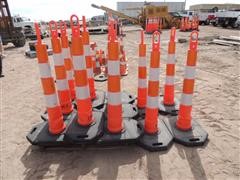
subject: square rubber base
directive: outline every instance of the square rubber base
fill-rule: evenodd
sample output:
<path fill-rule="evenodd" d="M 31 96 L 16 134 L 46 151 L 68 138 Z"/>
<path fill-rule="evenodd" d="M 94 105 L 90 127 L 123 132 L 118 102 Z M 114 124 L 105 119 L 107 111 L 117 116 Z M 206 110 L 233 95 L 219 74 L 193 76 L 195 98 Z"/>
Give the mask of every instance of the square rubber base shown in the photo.
<path fill-rule="evenodd" d="M 93 108 L 97 108 L 101 106 L 103 106 L 103 105 L 105 102 L 105 92 L 101 90 L 96 90 L 96 97 L 92 102 L 92 106 Z"/>
<path fill-rule="evenodd" d="M 70 145 L 70 142 L 66 141 L 65 142 L 64 135 L 65 129 L 61 134 L 57 135 L 53 135 L 49 133 L 48 127 L 48 123 L 49 122 L 45 121 L 41 123 L 40 123 L 32 128 L 30 132 L 28 133 L 26 137 L 28 140 L 32 145 L 36 145 L 46 147 L 65 146 Z M 69 120 L 65 121 L 66 127 L 70 121 L 76 117 L 76 111 L 74 111 L 70 117 L 69 115 Z"/>
<path fill-rule="evenodd" d="M 78 121 L 78 116 L 77 116 L 70 121 L 67 128 L 66 129 L 65 134 L 65 138 L 66 140 L 71 142 L 76 145 L 77 144 L 87 144 L 95 142 L 103 133 L 103 112 L 97 111 L 93 111 L 93 115 L 94 121 L 91 125 L 87 126 L 83 126 L 79 125 Z"/>
<path fill-rule="evenodd" d="M 101 145 L 116 145 L 131 144 L 136 143 L 139 137 L 141 132 L 139 128 L 138 127 L 137 122 L 133 119 L 127 118 L 123 118 L 123 129 L 121 133 L 110 133 L 107 129 L 107 121 L 105 121 L 104 129 L 104 133 L 102 137 L 98 140 L 98 144 Z"/>
<path fill-rule="evenodd" d="M 162 120 L 158 120 L 158 129 L 159 131 L 155 134 L 150 134 L 143 132 L 143 133 L 139 139 L 138 144 L 145 149 L 151 151 L 160 151 L 169 149 L 171 145 L 173 142 L 173 137 L 171 133 L 170 133 L 168 129 L 165 125 Z M 139 123 L 143 130 L 144 132 L 144 125 L 143 121 L 140 121 Z"/>
<path fill-rule="evenodd" d="M 179 100 L 175 99 L 174 100 L 174 105 L 164 105 L 163 102 L 163 97 L 162 95 L 159 99 L 159 113 L 162 115 L 170 115 L 174 116 L 178 115 L 179 105 L 180 105 Z"/>
<path fill-rule="evenodd" d="M 75 113 L 73 109 L 73 112 L 69 113 L 71 114 L 63 115 L 64 122 L 65 121 L 69 121 L 74 114 Z M 42 115 L 41 113 L 41 119 L 45 121 L 48 121 L 48 114 L 46 110 Z"/>
<path fill-rule="evenodd" d="M 208 134 L 200 125 L 196 120 L 192 120 L 192 129 L 187 131 L 183 131 L 179 130 L 176 126 L 177 117 L 165 117 L 163 121 L 165 123 L 169 130 L 172 134 L 174 138 L 174 141 L 180 144 L 187 146 L 202 146 L 206 142 L 208 138 Z"/>
<path fill-rule="evenodd" d="M 103 73 L 100 74 L 95 76 L 94 79 L 94 80 L 98 82 L 102 82 L 107 81 L 108 78 L 106 77 L 108 76 Z"/>

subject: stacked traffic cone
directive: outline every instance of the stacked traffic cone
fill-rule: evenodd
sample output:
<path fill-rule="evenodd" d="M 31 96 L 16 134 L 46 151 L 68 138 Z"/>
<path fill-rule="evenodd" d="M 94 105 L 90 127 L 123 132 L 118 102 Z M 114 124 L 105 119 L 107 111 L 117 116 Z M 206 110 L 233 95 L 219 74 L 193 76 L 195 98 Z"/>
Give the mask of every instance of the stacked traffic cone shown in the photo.
<path fill-rule="evenodd" d="M 163 98 L 160 98 L 160 102 L 159 107 L 160 113 L 164 114 L 165 115 L 169 114 L 172 115 L 176 115 L 179 108 L 179 102 L 178 100 L 174 98 L 174 82 L 175 68 L 176 56 L 175 58 L 176 44 L 175 40 L 176 34 L 176 28 L 174 27 L 172 28 L 171 29 L 170 36 L 170 40 L 168 46 L 168 55 L 166 67 L 166 76 L 164 90 L 164 94 Z"/>
<path fill-rule="evenodd" d="M 61 144 L 64 142 L 63 141 L 60 137 L 62 136 L 62 132 L 64 131 L 66 126 L 63 119 L 62 109 L 59 103 L 58 98 L 55 87 L 55 85 L 53 77 L 51 73 L 51 68 L 48 60 L 48 56 L 47 49 L 46 45 L 42 43 L 40 30 L 38 25 L 39 24 L 35 23 L 35 26 L 37 38 L 37 42 L 36 46 L 37 56 L 41 82 L 44 96 L 45 97 L 46 105 L 48 116 L 47 121 L 45 121 L 33 127 L 30 132 L 27 136 L 27 140 L 34 145 L 44 146 L 47 145 L 56 145 Z"/>
<path fill-rule="evenodd" d="M 179 143 L 188 146 L 193 146 L 202 145 L 206 142 L 208 135 L 206 131 L 193 119 L 192 118 L 191 114 L 192 108 L 192 101 L 194 88 L 195 76 L 197 57 L 198 33 L 198 32 L 194 30 L 191 34 L 190 39 L 190 43 L 185 70 L 185 72 L 183 84 L 183 91 L 180 103 L 180 107 L 179 111 L 178 116 L 177 118 L 168 118 L 164 119 L 165 124 L 166 124 L 173 135 L 174 136 L 174 140 Z"/>
<path fill-rule="evenodd" d="M 101 112 L 97 111 L 93 111 L 90 92 L 89 81 L 87 70 L 89 68 L 85 65 L 90 62 L 86 62 L 86 56 L 90 56 L 89 49 L 83 47 L 89 42 L 85 39 L 84 41 L 82 40 L 86 37 L 80 35 L 80 29 L 79 20 L 76 15 L 72 15 L 70 20 L 71 24 L 72 32 L 72 39 L 71 52 L 73 61 L 73 65 L 75 77 L 76 91 L 76 95 L 77 113 L 76 118 L 72 119 L 68 126 L 67 130 L 65 134 L 66 138 L 67 139 L 76 143 L 80 143 L 84 142 L 85 143 L 93 141 L 102 133 L 101 127 L 103 122 L 102 119 L 103 117 Z M 91 60 L 89 57 L 89 61 Z"/>
<path fill-rule="evenodd" d="M 150 65 L 149 74 L 148 88 L 147 93 L 147 102 L 145 112 L 144 122 L 140 121 L 145 125 L 143 125 L 144 131 L 142 136 L 141 136 L 139 141 L 140 145 L 147 149 L 151 151 L 164 150 L 168 149 L 173 139 L 172 135 L 170 133 L 164 124 L 159 118 L 158 111 L 159 94 L 159 90 L 160 56 L 160 33 L 156 31 L 156 32 L 153 33 L 152 42 L 152 48 Z"/>

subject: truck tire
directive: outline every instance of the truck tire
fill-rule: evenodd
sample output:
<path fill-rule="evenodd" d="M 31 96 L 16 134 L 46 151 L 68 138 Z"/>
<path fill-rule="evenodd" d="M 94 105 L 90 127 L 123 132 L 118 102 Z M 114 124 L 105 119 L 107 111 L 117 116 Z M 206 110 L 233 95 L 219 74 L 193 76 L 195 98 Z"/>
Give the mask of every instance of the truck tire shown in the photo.
<path fill-rule="evenodd" d="M 19 39 L 13 42 L 14 46 L 17 47 L 23 47 L 24 46 L 26 41 L 25 38 L 20 38 L 22 39 Z"/>
<path fill-rule="evenodd" d="M 209 25 L 210 23 L 209 19 L 208 19 L 204 21 L 204 25 Z"/>

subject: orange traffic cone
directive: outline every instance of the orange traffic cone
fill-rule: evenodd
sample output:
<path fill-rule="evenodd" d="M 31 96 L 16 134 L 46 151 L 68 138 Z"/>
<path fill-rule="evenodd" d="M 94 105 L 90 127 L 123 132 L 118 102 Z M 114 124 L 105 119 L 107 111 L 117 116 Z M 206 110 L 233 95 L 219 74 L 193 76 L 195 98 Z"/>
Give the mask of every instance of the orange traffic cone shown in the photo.
<path fill-rule="evenodd" d="M 183 84 L 183 91 L 180 103 L 179 113 L 178 114 L 178 118 L 173 117 L 164 119 L 165 124 L 167 125 L 169 130 L 170 130 L 174 137 L 174 140 L 179 143 L 188 146 L 197 146 L 202 145 L 207 141 L 208 135 L 206 131 L 196 122 L 198 121 L 193 120 L 191 115 L 192 107 L 192 102 L 194 87 L 196 66 L 197 56 L 198 34 L 198 31 L 194 31 L 191 33 L 190 40 L 190 44 L 188 52 L 187 60 Z"/>
<path fill-rule="evenodd" d="M 92 59 L 90 51 L 89 38 L 89 32 L 87 31 L 86 24 L 85 16 L 83 16 L 82 19 L 83 27 L 82 38 L 83 40 L 84 54 L 86 62 L 87 72 L 88 82 L 90 91 L 90 95 L 92 99 L 95 99 L 96 97 L 95 87 L 94 80 L 93 70 L 92 63 Z"/>
<path fill-rule="evenodd" d="M 146 104 L 147 94 L 147 77 L 146 56 L 146 44 L 144 42 L 144 32 L 142 29 L 141 34 L 141 41 L 139 45 L 139 55 L 138 72 L 138 91 L 137 104 L 138 108 L 145 108 Z"/>
<path fill-rule="evenodd" d="M 73 106 L 71 100 L 71 95 L 68 84 L 66 71 L 64 61 L 64 59 L 62 55 L 62 51 L 61 47 L 60 38 L 58 37 L 57 24 L 56 22 L 52 21 L 51 20 L 49 24 L 51 35 L 51 39 L 53 51 L 53 57 L 55 69 L 56 77 L 56 84 L 58 92 L 58 95 L 59 99 L 63 114 L 68 114 L 72 112 L 73 108 Z"/>
<path fill-rule="evenodd" d="M 48 128 L 50 133 L 53 134 L 58 134 L 62 132 L 65 128 L 65 125 L 63 121 L 63 117 L 61 108 L 59 104 L 55 88 L 54 80 L 51 73 L 51 69 L 48 60 L 47 48 L 45 44 L 42 44 L 39 26 L 37 25 L 39 24 L 35 23 L 35 27 L 37 36 L 37 40 L 36 49 L 39 68 L 42 87 L 46 102 L 48 117 Z"/>
<path fill-rule="evenodd" d="M 170 34 L 170 39 L 168 47 L 168 57 L 166 67 L 166 77 L 164 89 L 164 93 L 163 100 L 161 97 L 160 102 L 160 104 L 159 109 L 161 114 L 168 115 L 166 114 L 176 115 L 179 108 L 179 102 L 174 97 L 174 84 L 175 66 L 175 54 L 176 44 L 175 40 L 176 34 L 176 28 L 172 26 Z"/>
<path fill-rule="evenodd" d="M 67 33 L 66 28 L 67 30 L 66 23 L 62 21 L 60 23 L 61 38 L 62 50 L 62 52 L 64 60 L 65 68 L 66 70 L 68 83 L 71 94 L 71 99 L 74 100 L 76 96 L 75 91 L 75 86 L 73 76 L 73 67 L 71 57 L 69 46 L 68 36 Z"/>
<path fill-rule="evenodd" d="M 87 77 L 86 62 L 84 56 L 84 52 L 82 36 L 81 38 L 80 33 L 79 27 L 80 27 L 78 18 L 76 15 L 72 15 L 71 18 L 72 38 L 72 43 L 71 48 L 73 63 L 75 77 L 76 91 L 76 97 L 78 116 L 78 123 L 82 126 L 89 126 L 93 122 L 92 113 L 92 105 L 89 90 L 88 82 Z M 73 19 L 76 18 L 76 25 L 73 25 Z"/>
<path fill-rule="evenodd" d="M 159 92 L 159 88 L 160 54 L 160 33 L 156 31 L 153 33 L 152 48 L 150 65 L 149 76 L 148 88 L 147 97 L 147 102 L 145 116 L 144 128 L 144 132 L 142 136 L 141 136 L 139 140 L 139 144 L 145 148 L 151 151 L 164 150 L 168 149 L 173 139 L 172 135 L 170 133 L 164 123 L 158 119 L 158 108 Z M 141 118 L 139 122 L 143 122 L 141 120 Z"/>

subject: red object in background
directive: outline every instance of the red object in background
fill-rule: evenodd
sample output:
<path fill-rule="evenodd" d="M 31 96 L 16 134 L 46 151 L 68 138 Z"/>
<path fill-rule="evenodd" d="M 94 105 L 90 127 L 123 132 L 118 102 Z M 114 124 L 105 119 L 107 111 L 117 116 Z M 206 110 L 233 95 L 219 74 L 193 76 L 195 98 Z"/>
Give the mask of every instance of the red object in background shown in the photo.
<path fill-rule="evenodd" d="M 159 18 L 147 18 L 146 21 L 146 25 L 145 32 L 148 33 L 152 33 L 159 30 Z"/>

